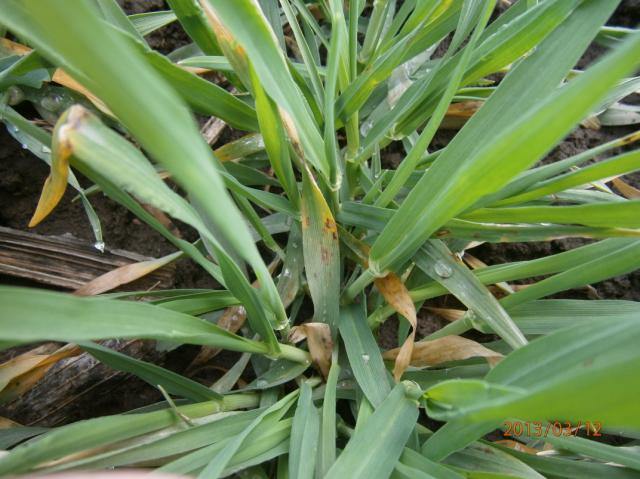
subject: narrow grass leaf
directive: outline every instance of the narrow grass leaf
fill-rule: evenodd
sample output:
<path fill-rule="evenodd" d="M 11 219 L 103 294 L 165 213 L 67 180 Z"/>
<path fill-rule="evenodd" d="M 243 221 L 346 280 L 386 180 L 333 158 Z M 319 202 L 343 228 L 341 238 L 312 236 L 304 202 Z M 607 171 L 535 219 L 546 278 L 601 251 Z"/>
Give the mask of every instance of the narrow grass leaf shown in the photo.
<path fill-rule="evenodd" d="M 312 400 L 312 390 L 308 383 L 304 382 L 301 387 L 301 390 L 292 424 L 291 435 L 291 443 L 289 453 L 289 477 L 292 479 L 310 479 L 314 477 L 314 471 L 318 449 L 320 422 L 319 413 Z"/>
<path fill-rule="evenodd" d="M 215 33 L 208 23 L 204 13 L 196 1 L 192 0 L 168 0 L 167 3 L 188 35 L 202 51 L 207 55 L 219 55 L 221 52 Z"/>
<path fill-rule="evenodd" d="M 179 420 L 173 410 L 166 409 L 148 413 L 108 416 L 79 422 L 56 429 L 35 441 L 18 446 L 7 455 L 0 458 L 0 474 L 17 474 L 29 471 L 46 462 L 78 452 L 128 439 L 175 425 Z M 227 410 L 255 406 L 258 398 L 254 397 L 226 397 L 221 401 L 213 401 L 178 407 L 178 411 L 188 417 L 193 418 L 206 416 Z"/>
<path fill-rule="evenodd" d="M 102 363 L 115 369 L 136 375 L 154 387 L 160 385 L 168 392 L 197 402 L 222 399 L 221 395 L 201 384 L 154 364 L 133 358 L 95 343 L 83 342 L 79 345 Z"/>
<path fill-rule="evenodd" d="M 391 389 L 386 368 L 374 337 L 366 322 L 366 316 L 361 305 L 353 305 L 342 309 L 339 327 L 341 336 L 344 342 L 349 362 L 356 380 L 366 397 L 375 408 L 379 407 L 388 395 Z"/>
<path fill-rule="evenodd" d="M 326 476 L 329 479 L 349 477 L 387 478 L 393 470 L 415 425 L 418 415 L 418 404 L 416 400 L 416 395 L 419 391 L 414 383 L 404 382 L 396 386 L 368 419 L 361 428 L 357 429 L 353 436 Z M 370 440 L 375 437 L 375 441 Z"/>
<path fill-rule="evenodd" d="M 417 266 L 430 276 L 442 284 L 448 289 L 476 315 L 480 320 L 485 322 L 513 348 L 518 348 L 527 343 L 526 339 L 505 310 L 495 298 L 467 267 L 461 262 L 456 260 L 444 243 L 439 240 L 431 240 L 422 247 L 416 258 Z"/>
<path fill-rule="evenodd" d="M 167 309 L 147 304 L 95 298 L 80 298 L 65 294 L 24 288 L 1 287 L 0 294 L 6 313 L 0 319 L 0 324 L 4 332 L 3 339 L 25 343 L 47 340 L 76 342 L 81 341 L 114 338 L 144 338 L 213 346 L 245 352 L 266 353 L 268 349 L 265 344 L 237 336 L 203 320 Z M 17 323 L 13 318 L 21 318 Z"/>

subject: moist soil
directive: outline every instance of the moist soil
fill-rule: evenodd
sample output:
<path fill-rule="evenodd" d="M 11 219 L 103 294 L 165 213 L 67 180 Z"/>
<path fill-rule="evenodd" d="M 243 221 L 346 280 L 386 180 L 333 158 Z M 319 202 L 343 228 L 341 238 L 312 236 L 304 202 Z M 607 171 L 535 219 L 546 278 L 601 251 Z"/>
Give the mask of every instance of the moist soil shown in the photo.
<path fill-rule="evenodd" d="M 4 130 L 0 129 L 0 226 L 25 230 L 36 205 L 44 181 L 48 173 L 48 165 L 23 148 Z M 52 422 L 38 421 L 39 424 L 50 425 L 125 411 L 161 400 L 157 390 L 129 375 L 119 375 L 113 378 L 107 378 L 90 392 L 81 395 L 66 412 L 64 418 Z M 90 199 L 101 221 L 107 248 L 126 250 L 154 257 L 165 255 L 175 250 L 167 241 L 125 209 L 98 192 Z M 564 239 L 547 242 L 499 244 L 484 244 L 473 249 L 470 253 L 489 264 L 494 264 L 538 258 L 569 250 L 588 242 L 581 239 Z M 70 235 L 93 242 L 93 235 L 80 201 L 74 201 L 74 192 L 68 190 L 59 205 L 47 219 L 31 231 L 45 235 Z M 544 159 L 544 163 L 556 161 L 576 154 L 637 129 L 637 125 L 628 127 L 606 127 L 596 130 L 578 127 Z M 596 284 L 589 288 L 564 293 L 557 297 L 622 299 L 640 301 L 640 271 Z M 177 262 L 173 288 L 216 288 L 216 283 L 201 269 L 188 259 Z M 188 37 L 176 22 L 147 37 L 151 46 L 165 54 L 188 43 Z M 640 20 L 640 0 L 627 0 L 622 3 L 608 24 L 635 28 Z M 161 364 L 182 373 L 198 352 L 198 347 L 184 346 L 162 357 Z M 163 0 L 118 0 L 129 13 L 140 13 L 168 8 Z M 445 325 L 446 321 L 423 309 L 419 314 L 418 337 L 423 337 Z M 383 347 L 394 347 L 397 343 L 397 319 L 390 319 L 378 330 L 379 342 Z M 229 368 L 238 355 L 225 352 L 217 357 L 209 369 L 196 378 L 211 380 L 211 370 Z M 586 67 L 604 53 L 604 48 L 594 44 L 585 54 L 578 65 Z M 431 150 L 443 149 L 453 136 L 453 132 L 443 131 L 437 134 L 432 143 Z M 442 297 L 427 304 L 431 306 L 446 307 L 460 306 L 453 297 Z M 385 159 L 387 165 L 397 165 L 403 155 L 391 147 Z M 27 282 L 9 277 L 0 276 L 0 284 L 31 285 Z M 195 233 L 183 225 L 177 225 L 185 239 L 196 240 Z M 640 189 L 640 172 L 623 178 L 632 185 Z M 34 421 L 27 411 L 20 416 L 11 418 L 27 424 Z M 237 133 L 227 130 L 224 137 L 236 137 Z M 637 104 L 639 99 L 637 95 L 625 101 Z M 9 356 L 0 352 L 0 362 Z M 86 180 L 79 178 L 81 183 L 88 185 Z"/>

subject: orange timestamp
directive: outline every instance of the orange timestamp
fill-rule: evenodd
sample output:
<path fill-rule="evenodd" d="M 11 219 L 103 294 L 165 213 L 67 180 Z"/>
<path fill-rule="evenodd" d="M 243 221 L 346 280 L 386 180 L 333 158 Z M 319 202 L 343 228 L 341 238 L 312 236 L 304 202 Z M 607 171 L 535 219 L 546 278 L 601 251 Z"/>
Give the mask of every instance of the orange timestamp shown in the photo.
<path fill-rule="evenodd" d="M 542 437 L 547 437 L 551 435 L 555 437 L 568 436 L 577 436 L 579 430 L 584 429 L 587 436 L 594 437 L 601 437 L 602 424 L 598 421 L 578 421 L 577 423 L 556 421 L 552 422 L 532 421 L 534 422 L 524 421 L 504 421 L 504 430 L 503 436 L 508 437 L 517 437 L 521 436 Z"/>

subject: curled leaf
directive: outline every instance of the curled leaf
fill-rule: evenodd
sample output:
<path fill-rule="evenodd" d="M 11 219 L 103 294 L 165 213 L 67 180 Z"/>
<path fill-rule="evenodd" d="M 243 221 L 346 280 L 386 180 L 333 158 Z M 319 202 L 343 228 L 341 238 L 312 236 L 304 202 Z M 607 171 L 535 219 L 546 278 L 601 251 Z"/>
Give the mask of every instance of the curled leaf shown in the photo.
<path fill-rule="evenodd" d="M 415 343 L 410 365 L 418 367 L 423 367 L 434 366 L 446 362 L 463 360 L 475 357 L 481 357 L 486 359 L 488 363 L 492 366 L 496 364 L 503 358 L 503 355 L 487 348 L 481 344 L 469 339 L 458 336 L 448 336 L 446 337 L 437 339 L 430 341 L 422 341 Z M 387 360 L 395 360 L 398 356 L 400 352 L 400 348 L 395 348 L 384 353 L 383 358 Z"/>

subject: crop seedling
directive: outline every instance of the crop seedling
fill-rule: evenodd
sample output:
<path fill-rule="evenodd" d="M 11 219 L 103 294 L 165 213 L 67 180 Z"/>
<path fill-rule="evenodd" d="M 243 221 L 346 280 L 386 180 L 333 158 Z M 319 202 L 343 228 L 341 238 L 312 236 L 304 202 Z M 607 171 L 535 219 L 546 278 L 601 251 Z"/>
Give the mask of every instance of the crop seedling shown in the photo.
<path fill-rule="evenodd" d="M 91 195 L 100 190 L 176 246 L 173 255 L 119 269 L 84 286 L 80 295 L 11 286 L 0 286 L 0 350 L 46 341 L 69 343 L 48 357 L 0 364 L 0 401 L 6 402 L 25 391 L 23 381 L 54 362 L 84 351 L 114 369 L 132 373 L 161 390 L 166 401 L 148 408 L 42 430 L 0 420 L 0 475 L 139 468 L 192 477 L 363 478 L 490 478 L 589 477 L 629 478 L 640 477 L 640 304 L 628 300 L 544 299 L 633 271 L 640 266 L 640 192 L 621 177 L 640 169 L 639 133 L 630 133 L 556 162 L 538 163 L 579 124 L 631 124 L 637 112 L 620 101 L 640 88 L 640 32 L 605 26 L 618 0 L 404 0 L 167 0 L 169 10 L 127 16 L 114 0 L 1 0 L 0 71 L 1 117 L 13 137 L 51 167 L 30 226 L 45 222 L 69 186 L 78 192 L 100 249 L 105 243 Z M 188 344 L 241 353 L 236 363 L 215 384 L 206 384 L 105 347 L 99 341 L 111 338 L 155 340 L 175 346 Z M 181 257 L 189 258 L 216 280 L 217 289 L 108 292 Z M 570 237 L 585 238 L 580 247 L 541 258 L 487 265 L 475 258 L 473 248 L 482 243 L 537 242 Z M 173 21 L 179 23 L 192 42 L 166 55 L 151 49 L 144 37 Z M 459 305 L 432 310 L 449 321 L 443 328 L 418 339 L 419 313 L 426 301 L 447 295 Z M 193 113 L 243 134 L 213 150 L 199 131 Z M 394 315 L 399 319 L 394 347 L 380 348 L 375 332 Z M 589 68 L 576 69 L 577 61 L 595 40 L 607 51 Z M 176 234 L 168 218 L 194 229 L 199 239 L 192 244 Z M 442 149 L 432 147 L 435 134 L 446 127 L 456 132 Z M 391 151 L 402 159 L 394 165 L 386 157 Z M 94 185 L 82 188 L 77 173 Z M 496 441 L 496 429 L 511 437 Z M 216 71 L 217 83 L 202 77 Z"/>

